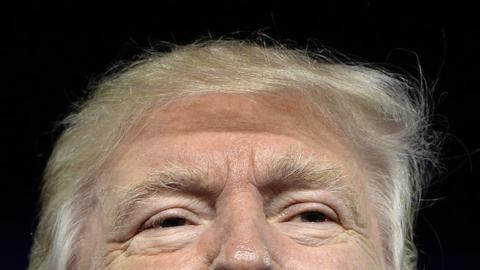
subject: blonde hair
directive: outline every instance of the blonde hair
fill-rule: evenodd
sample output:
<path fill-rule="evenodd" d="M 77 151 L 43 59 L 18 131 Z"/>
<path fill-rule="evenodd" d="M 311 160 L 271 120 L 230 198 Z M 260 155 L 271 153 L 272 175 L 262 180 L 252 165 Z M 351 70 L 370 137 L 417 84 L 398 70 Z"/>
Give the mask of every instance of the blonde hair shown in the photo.
<path fill-rule="evenodd" d="M 208 93 L 277 94 L 281 92 L 307 97 L 332 127 L 342 130 L 352 144 L 360 150 L 375 178 L 369 182 L 368 187 L 379 218 L 386 264 L 392 269 L 414 269 L 416 261 L 416 253 L 412 238 L 414 217 L 416 213 L 422 188 L 428 177 L 426 166 L 435 162 L 434 147 L 437 141 L 434 133 L 429 129 L 429 113 L 424 89 L 398 75 L 387 72 L 380 68 L 357 63 L 345 63 L 321 54 L 313 55 L 304 51 L 289 49 L 279 45 L 269 46 L 248 41 L 216 40 L 175 47 L 170 53 L 150 52 L 137 61 L 101 80 L 83 103 L 69 116 L 64 120 L 65 129 L 57 142 L 45 172 L 41 199 L 42 207 L 31 255 L 29 269 L 65 269 L 74 267 L 79 248 L 83 245 L 82 232 L 87 218 L 97 201 L 92 191 L 97 176 L 112 152 L 147 111 L 177 98 Z"/>

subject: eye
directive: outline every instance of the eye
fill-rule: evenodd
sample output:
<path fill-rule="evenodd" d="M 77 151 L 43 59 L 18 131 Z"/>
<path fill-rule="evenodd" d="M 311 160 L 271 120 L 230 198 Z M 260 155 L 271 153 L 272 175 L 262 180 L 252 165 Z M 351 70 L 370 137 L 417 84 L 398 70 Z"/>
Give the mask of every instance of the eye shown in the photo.
<path fill-rule="evenodd" d="M 188 213 L 188 211 L 177 210 L 175 211 L 167 211 L 154 216 L 147 220 L 141 227 L 140 231 L 152 229 L 165 229 L 170 228 L 181 227 L 191 225 L 196 225 L 190 220 L 194 220 L 193 219 L 192 215 Z"/>
<path fill-rule="evenodd" d="M 187 222 L 187 220 L 183 218 L 179 217 L 173 217 L 171 218 L 167 218 L 159 221 L 158 224 L 159 225 L 155 224 L 156 226 L 154 227 L 163 227 L 161 228 L 170 227 L 184 226 Z"/>
<path fill-rule="evenodd" d="M 160 217 L 160 218 L 153 219 L 148 221 L 143 225 L 141 229 L 142 231 L 150 229 L 154 229 L 158 228 L 161 229 L 174 227 L 178 227 L 187 225 L 191 225 L 190 224 L 185 218 L 181 217 L 168 217 L 164 218 Z"/>
<path fill-rule="evenodd" d="M 294 204 L 288 207 L 282 211 L 283 222 L 308 223 L 330 223 L 328 222 L 338 223 L 339 219 L 337 213 L 330 207 L 326 205 L 321 203 L 311 202 L 301 203 Z"/>
<path fill-rule="evenodd" d="M 327 216 L 327 215 L 319 211 L 305 211 L 295 216 L 291 219 L 289 221 L 296 222 L 300 222 L 319 223 L 323 222 L 332 221 Z"/>

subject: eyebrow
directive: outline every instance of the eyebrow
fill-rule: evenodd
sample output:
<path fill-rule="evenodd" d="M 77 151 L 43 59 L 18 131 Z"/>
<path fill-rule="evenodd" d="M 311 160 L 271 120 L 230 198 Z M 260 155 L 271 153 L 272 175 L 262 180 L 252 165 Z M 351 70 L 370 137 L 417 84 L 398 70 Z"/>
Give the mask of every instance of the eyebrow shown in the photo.
<path fill-rule="evenodd" d="M 266 168 L 257 172 L 255 167 L 254 175 L 256 183 L 260 183 L 257 187 L 264 197 L 272 197 L 286 191 L 292 190 L 319 189 L 331 192 L 339 197 L 352 214 L 355 224 L 360 225 L 359 218 L 358 203 L 356 194 L 346 180 L 341 168 L 332 164 L 317 162 L 313 156 L 309 158 L 304 157 L 300 154 L 289 153 L 278 158 L 272 158 Z M 220 189 L 210 181 L 208 174 L 199 168 L 170 163 L 160 169 L 152 170 L 142 182 L 127 190 L 118 203 L 115 211 L 113 223 L 115 228 L 122 228 L 141 203 L 150 198 L 167 194 L 188 194 L 206 199 L 218 197 Z"/>
<path fill-rule="evenodd" d="M 198 197 L 207 197 L 212 193 L 211 188 L 206 182 L 208 175 L 202 171 L 192 166 L 183 166 L 171 163 L 161 169 L 156 169 L 149 172 L 143 181 L 131 188 L 127 190 L 118 203 L 115 211 L 114 224 L 114 228 L 122 228 L 132 214 L 140 204 L 149 198 L 170 193 L 182 193 L 191 194 Z"/>
<path fill-rule="evenodd" d="M 261 176 L 262 178 L 267 179 L 264 185 L 260 185 L 259 189 L 264 196 L 274 196 L 286 191 L 295 190 L 322 190 L 330 192 L 338 197 L 347 208 L 352 216 L 352 220 L 360 227 L 365 227 L 360 217 L 358 196 L 349 182 L 341 167 L 327 162 L 320 162 L 315 159 L 315 156 L 305 157 L 301 154 L 297 153 L 290 153 L 280 158 L 273 160 Z"/>

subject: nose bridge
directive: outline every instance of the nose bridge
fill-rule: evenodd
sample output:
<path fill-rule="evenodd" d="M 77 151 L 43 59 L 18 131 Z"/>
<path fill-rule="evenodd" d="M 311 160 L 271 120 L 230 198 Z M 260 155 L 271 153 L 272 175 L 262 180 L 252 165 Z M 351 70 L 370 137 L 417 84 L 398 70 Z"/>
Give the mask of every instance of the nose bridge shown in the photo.
<path fill-rule="evenodd" d="M 223 231 L 223 241 L 219 255 L 216 259 L 214 265 L 214 269 L 271 269 L 271 255 L 266 236 L 268 225 L 263 210 L 262 202 L 245 194 L 238 193 L 237 196 L 243 198 L 235 200 L 227 208 L 226 220 L 223 223 L 225 227 Z"/>

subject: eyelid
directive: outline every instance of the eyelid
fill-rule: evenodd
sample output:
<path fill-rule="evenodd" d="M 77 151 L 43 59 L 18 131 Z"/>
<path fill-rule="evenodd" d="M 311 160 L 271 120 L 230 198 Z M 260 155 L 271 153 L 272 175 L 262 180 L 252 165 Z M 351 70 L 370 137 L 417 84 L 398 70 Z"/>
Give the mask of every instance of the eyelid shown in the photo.
<path fill-rule="evenodd" d="M 284 211 L 280 212 L 282 217 L 281 220 L 283 221 L 287 221 L 292 219 L 296 216 L 308 211 L 317 211 L 325 214 L 327 218 L 333 222 L 337 223 L 339 222 L 339 218 L 336 212 L 331 208 L 324 204 L 317 202 L 305 202 L 301 203 L 297 203 L 287 207 Z"/>
<path fill-rule="evenodd" d="M 213 210 L 206 202 L 195 197 L 183 195 L 181 196 L 177 195 L 173 196 L 167 194 L 160 196 L 153 196 L 139 201 L 134 209 L 124 223 L 114 227 L 114 234 L 111 236 L 117 241 L 124 242 L 142 231 L 141 229 L 147 221 L 163 212 L 175 209 L 184 209 L 192 214 L 192 221 L 201 221 L 203 222 L 211 219 L 214 214 Z"/>
<path fill-rule="evenodd" d="M 352 208 L 347 206 L 345 201 L 337 195 L 329 191 L 319 190 L 293 190 L 291 191 L 287 191 L 277 195 L 270 200 L 265 202 L 266 207 L 265 211 L 267 215 L 272 222 L 277 222 L 284 219 L 285 214 L 281 214 L 289 207 L 298 204 L 309 203 L 313 203 L 317 205 L 323 205 L 325 211 L 331 211 L 332 216 L 331 219 L 336 220 L 336 223 L 346 228 L 350 228 L 356 224 L 355 215 Z"/>
<path fill-rule="evenodd" d="M 195 216 L 192 212 L 186 209 L 178 208 L 171 208 L 162 211 L 148 218 L 141 226 L 139 230 L 141 232 L 149 229 L 153 229 L 157 228 L 155 226 L 158 221 L 176 217 L 183 218 L 188 221 L 186 222 L 191 224 L 188 225 L 193 225 L 200 224 L 200 222 Z"/>

